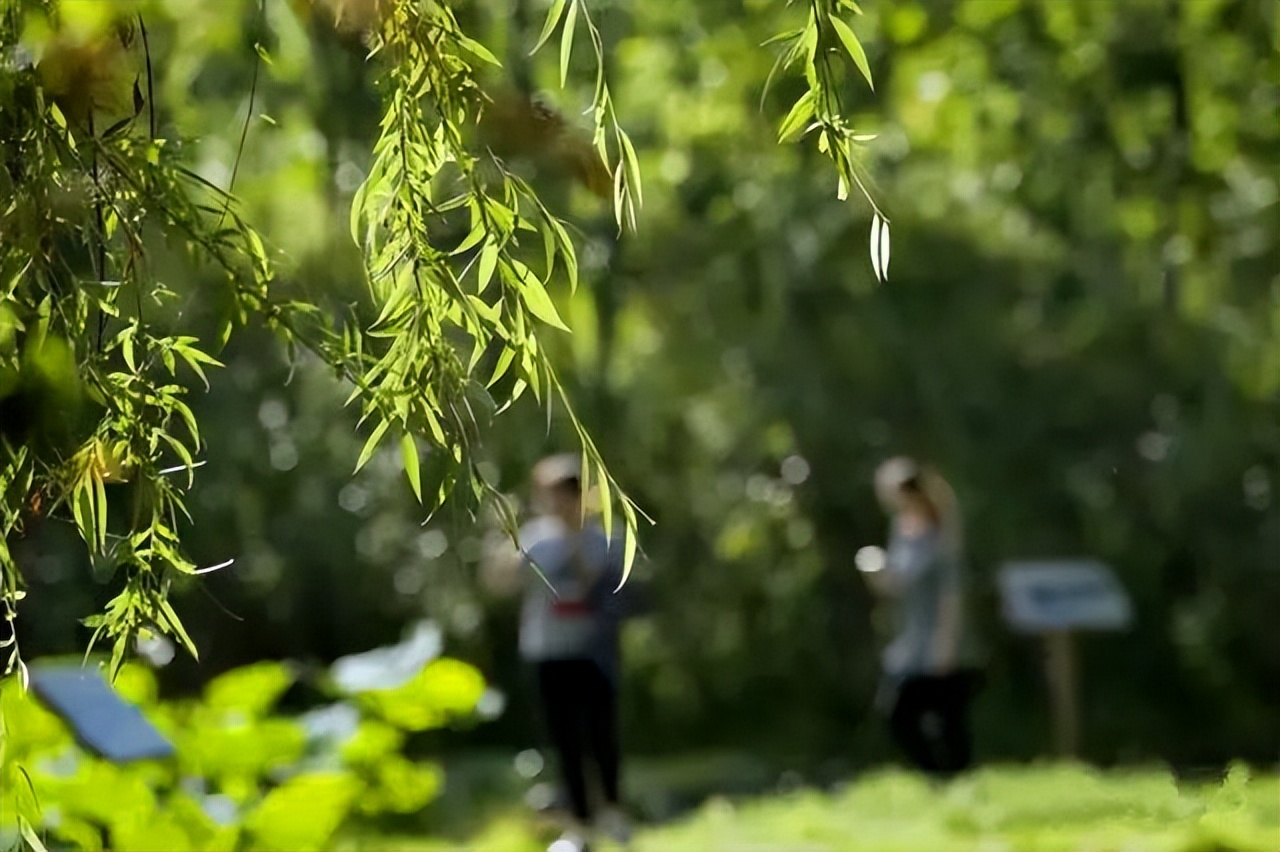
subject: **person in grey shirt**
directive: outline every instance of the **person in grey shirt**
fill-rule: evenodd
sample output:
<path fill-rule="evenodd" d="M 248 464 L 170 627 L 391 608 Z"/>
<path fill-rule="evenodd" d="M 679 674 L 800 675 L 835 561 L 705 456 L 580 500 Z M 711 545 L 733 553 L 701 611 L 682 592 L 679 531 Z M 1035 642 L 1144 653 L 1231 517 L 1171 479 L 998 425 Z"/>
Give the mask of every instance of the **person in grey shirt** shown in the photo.
<path fill-rule="evenodd" d="M 860 551 L 859 564 L 871 588 L 889 607 L 893 635 L 881 654 L 883 677 L 877 703 L 888 716 L 890 729 L 899 747 L 919 769 L 946 777 L 966 769 L 972 760 L 968 710 L 977 682 L 976 657 L 965 616 L 965 588 L 959 520 L 953 493 L 942 478 L 910 459 L 899 457 L 884 463 L 876 473 L 876 493 L 892 520 L 888 547 L 877 560 Z"/>
<path fill-rule="evenodd" d="M 574 817 L 564 836 L 551 848 L 584 852 L 595 821 L 604 832 L 623 844 L 629 839 L 629 827 L 619 805 L 620 746 L 618 732 L 619 627 L 622 615 L 620 597 L 616 594 L 622 575 L 623 546 L 598 524 L 584 515 L 579 459 L 568 455 L 546 458 L 533 469 L 535 516 L 518 531 L 518 553 L 490 559 L 491 587 L 523 588 L 519 635 L 519 654 L 534 668 L 543 716 Z M 599 781 L 605 807 L 597 813 L 589 795 L 587 779 L 592 768 Z M 508 576 L 496 580 L 495 570 Z"/>

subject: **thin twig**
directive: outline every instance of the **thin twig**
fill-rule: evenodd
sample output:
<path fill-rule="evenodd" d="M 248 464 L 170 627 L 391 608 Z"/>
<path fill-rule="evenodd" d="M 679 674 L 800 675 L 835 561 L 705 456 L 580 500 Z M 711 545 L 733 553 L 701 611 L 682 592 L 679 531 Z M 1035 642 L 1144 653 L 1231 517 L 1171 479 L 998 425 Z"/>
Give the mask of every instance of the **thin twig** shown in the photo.
<path fill-rule="evenodd" d="M 217 598 L 207 587 L 207 583 L 201 582 L 196 584 L 196 588 L 212 601 L 214 605 L 226 615 L 232 619 L 239 622 L 243 622 L 246 620 L 232 611 Z"/>
<path fill-rule="evenodd" d="M 147 96 L 149 116 L 149 135 L 152 142 L 156 139 L 158 132 L 154 93 L 154 78 L 151 52 L 150 52 L 148 36 L 143 17 L 140 13 L 138 19 L 141 36 L 143 41 L 147 79 Z"/>
<path fill-rule="evenodd" d="M 223 210 L 218 222 L 217 228 L 221 227 L 229 210 L 232 198 L 231 196 L 244 150 L 255 105 L 260 68 L 262 63 L 262 56 L 255 41 L 254 59 L 248 105 L 239 141 L 237 152 L 226 193 L 226 198 Z M 260 33 L 265 15 L 265 2 L 259 1 L 259 13 L 258 30 Z"/>
<path fill-rule="evenodd" d="M 94 199 L 94 209 L 97 232 L 96 261 L 96 271 L 99 283 L 106 281 L 106 237 L 103 210 L 103 190 L 100 178 L 97 139 L 94 126 L 94 111 L 90 104 L 88 115 L 88 131 L 93 143 L 91 151 L 91 175 L 95 190 Z M 106 322 L 106 312 L 99 306 L 98 313 L 96 347 L 98 354 L 102 351 Z"/>

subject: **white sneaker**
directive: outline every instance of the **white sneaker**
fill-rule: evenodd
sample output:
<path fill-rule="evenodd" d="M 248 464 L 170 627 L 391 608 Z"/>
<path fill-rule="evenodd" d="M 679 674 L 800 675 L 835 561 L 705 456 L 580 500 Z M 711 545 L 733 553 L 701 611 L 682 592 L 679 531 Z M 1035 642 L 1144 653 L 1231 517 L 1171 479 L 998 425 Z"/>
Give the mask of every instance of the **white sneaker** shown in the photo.
<path fill-rule="evenodd" d="M 623 811 L 616 807 L 610 807 L 601 813 L 598 820 L 598 827 L 604 834 L 622 846 L 626 846 L 630 843 L 632 834 L 630 823 Z"/>
<path fill-rule="evenodd" d="M 579 833 L 575 831 L 566 831 L 560 838 L 555 841 L 548 847 L 547 852 L 590 852 L 590 848 L 585 838 Z"/>

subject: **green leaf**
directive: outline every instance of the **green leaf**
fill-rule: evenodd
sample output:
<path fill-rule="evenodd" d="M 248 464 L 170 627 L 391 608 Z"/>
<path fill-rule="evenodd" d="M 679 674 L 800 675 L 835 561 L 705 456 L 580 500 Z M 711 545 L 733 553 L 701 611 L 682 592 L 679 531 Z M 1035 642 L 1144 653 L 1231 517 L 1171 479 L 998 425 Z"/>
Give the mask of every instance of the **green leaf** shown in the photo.
<path fill-rule="evenodd" d="M 570 0 L 565 22 L 561 38 L 560 61 L 560 79 L 562 88 L 566 85 L 568 69 L 570 59 L 578 9 L 578 0 Z"/>
<path fill-rule="evenodd" d="M 431 433 L 438 447 L 445 448 L 449 446 L 445 433 L 439 419 L 430 408 L 426 408 L 423 412 L 424 418 Z"/>
<path fill-rule="evenodd" d="M 244 823 L 253 841 L 250 848 L 264 852 L 298 852 L 325 848 L 333 834 L 345 820 L 360 792 L 361 782 L 349 773 L 326 772 L 295 776 L 269 792 Z"/>
<path fill-rule="evenodd" d="M 521 262 L 512 260 L 512 265 L 521 283 L 521 296 L 532 314 L 542 321 L 554 327 L 567 332 L 569 328 L 560 317 L 550 296 L 541 280 Z"/>
<path fill-rule="evenodd" d="M 482 60 L 497 67 L 501 67 L 501 64 L 491 51 L 482 44 L 464 35 L 458 34 L 458 42 L 462 47 Z"/>
<path fill-rule="evenodd" d="M 128 646 L 129 636 L 127 633 L 118 636 L 113 644 L 113 649 L 108 671 L 108 680 L 113 682 L 117 675 L 124 661 L 125 656 Z"/>
<path fill-rule="evenodd" d="M 543 46 L 553 33 L 562 15 L 567 0 L 555 0 L 549 10 L 544 23 L 543 29 L 537 42 L 531 52 L 531 55 L 536 52 Z"/>
<path fill-rule="evenodd" d="M 483 293 L 492 279 L 498 257 L 498 248 L 496 243 L 491 239 L 485 243 L 481 251 L 478 263 L 477 277 L 478 283 L 478 292 Z"/>
<path fill-rule="evenodd" d="M 401 438 L 401 453 L 405 472 L 417 500 L 421 503 L 422 499 L 419 456 L 417 447 L 412 435 L 406 432 Z"/>
<path fill-rule="evenodd" d="M 190 435 L 194 445 L 198 448 L 200 441 L 198 426 L 194 414 L 188 406 L 180 400 L 176 399 L 171 400 L 172 410 L 177 413 L 184 423 Z"/>
<path fill-rule="evenodd" d="M 852 60 L 867 81 L 870 88 L 874 91 L 874 85 L 867 57 L 864 49 L 850 26 L 837 16 L 832 15 L 828 19 Z"/>
<path fill-rule="evenodd" d="M 760 46 L 764 47 L 777 43 L 790 40 L 798 37 L 803 33 L 803 29 L 797 28 L 779 33 L 765 40 Z"/>
<path fill-rule="evenodd" d="M 808 90 L 799 98 L 781 124 L 779 130 L 779 141 L 787 141 L 800 131 L 814 114 L 814 94 L 812 90 Z"/>
<path fill-rule="evenodd" d="M 32 826 L 25 818 L 19 817 L 18 821 L 21 835 L 30 847 L 32 852 L 48 852 L 48 850 Z"/>
<path fill-rule="evenodd" d="M 556 239 L 553 231 L 547 227 L 540 228 L 540 232 L 544 243 L 545 259 L 545 275 L 548 281 L 553 276 L 555 268 L 555 259 L 557 254 Z"/>
<path fill-rule="evenodd" d="M 525 379 L 521 378 L 514 382 L 507 398 L 506 402 L 497 409 L 496 414 L 502 414 L 518 401 L 523 395 L 528 388 L 528 383 Z"/>
<path fill-rule="evenodd" d="M 204 700 L 209 707 L 221 711 L 235 711 L 256 719 L 267 716 L 287 689 L 295 682 L 296 676 L 285 663 L 277 661 L 263 661 L 227 671 L 213 678 L 205 687 Z"/>
<path fill-rule="evenodd" d="M 365 691 L 359 695 L 360 704 L 373 711 L 378 717 L 400 729 L 410 731 L 424 731 L 438 728 L 459 717 L 464 717 L 473 713 L 486 688 L 484 676 L 475 667 L 456 659 L 441 658 L 432 661 L 407 681 L 395 687 Z"/>
<path fill-rule="evenodd" d="M 490 305 L 478 296 L 471 294 L 467 294 L 468 303 L 478 316 L 482 318 L 492 326 L 497 326 L 500 322 L 501 313 L 500 306 L 496 304 Z M 477 350 L 483 352 L 483 347 L 477 347 Z"/>
<path fill-rule="evenodd" d="M 452 256 L 456 256 L 469 250 L 480 243 L 481 240 L 487 235 L 487 231 L 482 221 L 477 221 L 467 236 L 459 246 L 449 253 Z"/>
<path fill-rule="evenodd" d="M 95 501 L 95 527 L 97 534 L 97 539 L 95 545 L 99 552 L 105 552 L 108 516 L 108 511 L 105 487 L 103 480 L 96 477 L 93 482 Z"/>
<path fill-rule="evenodd" d="M 194 470 L 196 466 L 193 458 L 184 443 L 168 433 L 161 432 L 160 436 L 174 451 L 178 456 L 187 471 L 188 479 L 188 487 L 190 487 L 194 477 Z"/>
<path fill-rule="evenodd" d="M 642 196 L 641 175 L 639 169 L 639 159 L 629 136 L 625 131 L 619 130 L 617 135 L 623 151 L 623 159 L 626 164 L 631 187 L 635 194 L 637 204 L 642 203 Z"/>
<path fill-rule="evenodd" d="M 199 377 L 207 390 L 209 386 L 209 382 L 201 365 L 206 364 L 220 368 L 224 366 L 221 362 L 201 350 L 191 347 L 185 342 L 175 344 L 174 349 L 178 354 Z"/>
<path fill-rule="evenodd" d="M 797 43 L 798 59 L 801 54 L 806 58 L 806 76 L 812 88 L 817 88 L 816 79 L 816 70 L 815 61 L 817 54 L 820 32 L 817 25 L 814 10 L 810 9 L 809 21 L 806 27 Z"/>
<path fill-rule="evenodd" d="M 185 628 L 170 604 L 166 599 L 162 598 L 159 601 L 159 607 L 167 627 L 178 639 L 184 648 L 195 660 L 199 660 L 197 648 L 185 629 Z"/>
<path fill-rule="evenodd" d="M 361 237 L 361 226 L 363 222 L 364 205 L 369 185 L 369 179 L 366 179 L 356 190 L 353 195 L 350 208 L 349 221 L 350 232 L 354 243 L 358 246 L 363 246 L 364 241 Z"/>
<path fill-rule="evenodd" d="M 403 732 L 379 720 L 362 719 L 353 734 L 339 748 L 339 752 L 344 762 L 351 766 L 363 769 L 376 767 L 380 762 L 400 753 L 405 737 Z M 338 684 L 337 689 L 342 694 L 349 694 Z"/>
<path fill-rule="evenodd" d="M 629 577 L 635 561 L 637 546 L 637 537 L 634 529 L 635 523 L 632 517 L 624 532 L 624 551 L 623 570 L 619 588 L 624 584 Z"/>
<path fill-rule="evenodd" d="M 395 280 L 385 298 L 386 299 L 377 318 L 371 326 L 371 330 L 377 329 L 381 330 L 388 326 L 393 325 L 400 315 L 412 308 L 412 299 L 413 291 L 417 284 L 410 266 L 404 266 Z"/>
<path fill-rule="evenodd" d="M 763 111 L 765 102 L 768 94 L 771 88 L 774 77 L 780 69 L 786 65 L 786 54 L 784 53 L 777 57 L 765 79 L 760 98 L 760 110 Z"/>
<path fill-rule="evenodd" d="M 509 344 L 504 345 L 499 355 L 493 372 L 489 380 L 486 384 L 486 388 L 490 388 L 506 373 L 513 362 L 516 353 L 515 344 Z"/>
<path fill-rule="evenodd" d="M 598 485 L 601 516 L 601 521 L 607 540 L 611 540 L 613 528 L 613 498 L 607 472 L 602 469 L 598 474 Z"/>
<path fill-rule="evenodd" d="M 85 543 L 91 547 L 95 546 L 97 535 L 93 518 L 93 502 L 94 498 L 90 490 L 90 484 L 86 481 L 81 481 L 74 489 L 71 500 L 72 513 L 78 529 Z"/>
<path fill-rule="evenodd" d="M 242 224 L 243 233 L 249 250 L 252 257 L 259 262 L 262 267 L 266 267 L 268 264 L 265 248 L 257 231 Z"/>
<path fill-rule="evenodd" d="M 130 371 L 136 373 L 137 369 L 134 354 L 134 327 L 130 327 L 121 337 L 121 348 L 124 359 Z"/>
<path fill-rule="evenodd" d="M 197 342 L 196 338 L 183 338 L 178 352 L 186 359 L 221 368 L 226 366 L 216 358 L 190 345 Z M 315 310 L 315 306 L 301 303 L 296 306 L 301 309 L 308 309 Z"/>
<path fill-rule="evenodd" d="M 560 254 L 565 263 L 568 274 L 571 290 L 576 292 L 578 280 L 579 268 L 573 244 L 566 230 L 561 222 L 550 213 L 546 213 L 546 220 L 555 234 L 560 250 Z"/>
<path fill-rule="evenodd" d="M 623 225 L 626 209 L 625 163 L 618 162 L 613 175 L 614 203 L 615 217 L 620 229 Z"/>
<path fill-rule="evenodd" d="M 379 422 L 366 442 L 361 452 L 356 465 L 355 470 L 357 472 L 367 463 L 376 449 L 378 444 L 390 425 L 390 421 L 384 419 Z"/>

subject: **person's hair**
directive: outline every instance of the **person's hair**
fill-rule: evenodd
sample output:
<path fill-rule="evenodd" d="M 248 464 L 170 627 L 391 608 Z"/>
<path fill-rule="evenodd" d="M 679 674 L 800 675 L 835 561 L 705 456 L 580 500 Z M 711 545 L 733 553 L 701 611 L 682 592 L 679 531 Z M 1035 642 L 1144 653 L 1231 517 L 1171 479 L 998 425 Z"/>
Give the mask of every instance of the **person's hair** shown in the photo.
<path fill-rule="evenodd" d="M 950 547 L 959 552 L 963 543 L 962 527 L 956 495 L 949 483 L 933 469 L 922 465 L 914 459 L 902 455 L 882 463 L 876 473 L 876 487 L 882 502 L 887 502 L 886 497 L 890 494 L 907 494 L 917 498 Z"/>
<path fill-rule="evenodd" d="M 580 497 L 582 492 L 580 476 L 568 476 L 563 478 L 556 480 L 548 486 L 551 490 L 561 491 L 569 494 L 575 497 Z"/>
<path fill-rule="evenodd" d="M 578 456 L 570 454 L 562 454 L 545 458 L 536 464 L 531 475 L 536 487 L 547 492 L 556 491 L 580 498 L 582 493 L 580 460 Z"/>

